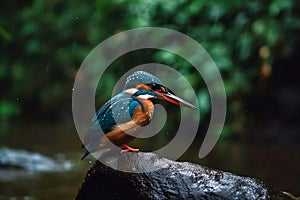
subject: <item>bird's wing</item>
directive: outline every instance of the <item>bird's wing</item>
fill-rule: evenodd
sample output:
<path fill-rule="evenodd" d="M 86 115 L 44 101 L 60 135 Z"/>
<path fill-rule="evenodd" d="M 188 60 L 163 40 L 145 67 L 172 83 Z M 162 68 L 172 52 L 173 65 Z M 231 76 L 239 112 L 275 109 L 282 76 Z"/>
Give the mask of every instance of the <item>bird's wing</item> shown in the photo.
<path fill-rule="evenodd" d="M 113 130 L 116 124 L 122 124 L 131 121 L 133 116 L 134 112 L 141 103 L 141 102 L 130 95 L 122 93 L 120 93 L 107 102 L 101 107 L 99 109 L 96 113 L 92 120 L 92 123 L 87 133 L 84 138 L 84 145 L 88 147 L 88 152 L 93 152 L 99 146 L 101 137 L 105 134 Z M 102 132 L 99 128 L 99 124 L 102 130 Z"/>
<path fill-rule="evenodd" d="M 107 102 L 101 107 L 99 109 L 96 113 L 92 120 L 92 124 L 90 128 L 90 130 L 94 130 L 95 128 L 98 132 L 99 126 L 97 125 L 100 125 L 103 132 L 106 133 L 110 131 L 116 123 L 117 122 L 119 123 L 121 120 L 125 122 L 126 122 L 132 119 L 131 118 L 121 119 L 120 120 L 120 115 L 117 114 L 120 113 L 128 113 L 128 110 L 125 109 L 128 108 L 128 107 L 132 98 L 131 99 L 131 95 L 120 93 Z"/>

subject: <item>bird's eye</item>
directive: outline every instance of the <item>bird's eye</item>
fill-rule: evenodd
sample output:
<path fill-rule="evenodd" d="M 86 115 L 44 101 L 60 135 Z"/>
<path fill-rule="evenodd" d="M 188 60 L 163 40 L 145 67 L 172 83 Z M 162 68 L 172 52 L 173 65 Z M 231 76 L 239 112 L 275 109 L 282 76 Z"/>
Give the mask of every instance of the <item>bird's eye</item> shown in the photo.
<path fill-rule="evenodd" d="M 153 90 L 157 91 L 158 87 L 156 83 L 151 83 L 150 86 Z"/>
<path fill-rule="evenodd" d="M 167 92 L 167 89 L 159 84 L 153 83 L 151 83 L 146 85 L 150 86 L 153 91 L 155 91 L 165 93 Z"/>

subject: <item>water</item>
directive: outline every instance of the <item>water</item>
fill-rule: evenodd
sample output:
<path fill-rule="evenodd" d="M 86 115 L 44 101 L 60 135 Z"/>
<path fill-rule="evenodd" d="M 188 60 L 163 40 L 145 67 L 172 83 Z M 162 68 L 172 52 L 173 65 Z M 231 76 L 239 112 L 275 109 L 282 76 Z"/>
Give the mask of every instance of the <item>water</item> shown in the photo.
<path fill-rule="evenodd" d="M 80 160 L 83 151 L 79 137 L 73 127 L 51 126 L 31 126 L 27 125 L 20 128 L 13 128 L 8 130 L 0 135 L 0 148 L 6 147 L 12 150 L 24 150 L 32 155 L 31 161 L 35 158 L 37 163 L 46 163 L 47 166 L 42 165 L 34 169 L 30 167 L 24 170 L 19 167 L 9 167 L 0 169 L 0 199 L 67 199 L 74 199 L 87 171 L 92 164 L 92 158 L 88 157 L 83 161 Z M 218 169 L 232 172 L 241 175 L 248 176 L 263 180 L 276 189 L 292 192 L 295 196 L 300 195 L 300 170 L 299 145 L 259 144 L 250 144 L 238 142 L 219 142 L 210 154 L 205 158 L 200 161 L 197 157 L 201 142 L 199 140 L 199 144 L 192 147 L 181 159 L 195 162 Z M 148 148 L 146 144 L 139 144 L 140 149 Z M 22 154 L 18 153 L 15 157 L 19 159 Z M 35 161 L 30 164 L 34 165 Z"/>
<path fill-rule="evenodd" d="M 80 159 L 83 149 L 81 149 L 81 143 L 75 131 L 72 127 L 57 127 L 23 126 L 27 128 L 15 128 L 7 130 L 4 135 L 2 132 L 0 143 L 0 155 L 6 154 L 10 158 L 9 162 L 15 165 L 0 169 L 0 199 L 43 199 L 47 200 L 54 199 L 74 199 L 88 169 L 92 165 L 87 161 L 81 161 Z M 21 159 L 24 166 L 20 167 L 17 161 Z M 4 159 L 0 159 L 0 163 L 3 162 Z M 28 160 L 27 156 L 32 156 Z"/>

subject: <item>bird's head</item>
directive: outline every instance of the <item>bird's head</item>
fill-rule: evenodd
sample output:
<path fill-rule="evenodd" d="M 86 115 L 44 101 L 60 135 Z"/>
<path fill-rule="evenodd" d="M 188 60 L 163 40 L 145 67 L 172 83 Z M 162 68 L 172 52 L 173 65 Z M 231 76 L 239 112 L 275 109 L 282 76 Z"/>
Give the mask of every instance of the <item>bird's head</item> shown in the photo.
<path fill-rule="evenodd" d="M 196 109 L 196 107 L 188 102 L 182 99 L 177 96 L 169 89 L 167 87 L 157 83 L 148 83 L 144 84 L 140 84 L 136 86 L 136 88 L 138 91 L 133 95 L 141 98 L 153 100 L 161 99 L 167 101 L 171 103 L 179 106 L 180 105 L 193 109 Z"/>
<path fill-rule="evenodd" d="M 155 76 L 147 72 L 143 71 L 137 71 L 130 75 L 127 79 L 124 89 L 126 93 L 131 94 L 139 98 L 153 100 L 161 99 L 169 102 L 176 105 L 181 105 L 192 109 L 196 109 L 196 107 L 195 106 L 180 98 L 175 95 L 171 90 L 167 88 L 161 80 Z"/>

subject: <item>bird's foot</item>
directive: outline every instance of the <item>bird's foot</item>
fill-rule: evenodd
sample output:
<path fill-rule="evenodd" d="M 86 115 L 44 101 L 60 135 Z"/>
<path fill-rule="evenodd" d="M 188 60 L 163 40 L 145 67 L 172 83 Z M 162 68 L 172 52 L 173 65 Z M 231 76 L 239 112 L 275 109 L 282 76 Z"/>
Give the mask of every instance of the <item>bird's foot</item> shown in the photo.
<path fill-rule="evenodd" d="M 128 152 L 138 152 L 141 150 L 133 148 L 125 144 L 124 144 L 122 145 L 125 149 L 121 151 L 121 153 Z"/>

